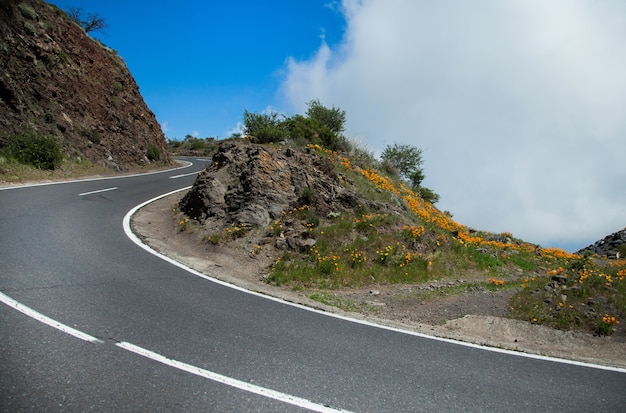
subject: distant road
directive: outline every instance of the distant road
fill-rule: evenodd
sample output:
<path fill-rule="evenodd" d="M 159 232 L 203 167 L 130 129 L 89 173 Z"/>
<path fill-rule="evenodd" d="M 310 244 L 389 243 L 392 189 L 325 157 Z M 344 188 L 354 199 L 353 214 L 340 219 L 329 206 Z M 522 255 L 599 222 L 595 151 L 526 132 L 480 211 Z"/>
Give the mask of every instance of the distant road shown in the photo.
<path fill-rule="evenodd" d="M 290 412 L 313 411 L 408 412 L 424 411 L 533 412 L 543 411 L 620 412 L 626 407 L 626 371 L 525 357 L 444 341 L 333 317 L 249 293 L 207 280 L 154 256 L 131 241 L 123 229 L 123 219 L 130 210 L 149 199 L 191 185 L 205 162 L 189 157 L 190 167 L 146 175 L 0 190 L 0 411 L 109 411 Z"/>

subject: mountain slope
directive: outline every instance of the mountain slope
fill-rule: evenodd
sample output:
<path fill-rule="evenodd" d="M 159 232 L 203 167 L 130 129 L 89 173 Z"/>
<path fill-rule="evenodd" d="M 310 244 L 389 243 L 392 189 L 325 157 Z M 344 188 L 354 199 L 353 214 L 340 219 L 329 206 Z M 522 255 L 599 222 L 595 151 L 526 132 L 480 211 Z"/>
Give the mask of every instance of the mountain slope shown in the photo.
<path fill-rule="evenodd" d="M 169 163 L 170 157 L 167 152 L 165 138 L 155 116 L 146 105 L 133 78 L 122 59 L 113 51 L 87 35 L 81 27 L 68 18 L 65 12 L 42 1 L 32 0 L 0 0 L 0 144 L 5 143 L 13 136 L 27 130 L 37 134 L 54 136 L 61 145 L 66 157 L 87 159 L 95 163 L 117 170 L 125 170 L 132 166 L 149 164 L 154 161 Z"/>
<path fill-rule="evenodd" d="M 354 311 L 371 311 L 370 305 L 336 298 L 353 290 L 378 290 L 400 285 L 409 286 L 400 302 L 417 302 L 434 297 L 463 296 L 477 292 L 499 292 L 509 303 L 501 307 L 502 315 L 565 330 L 571 329 L 621 337 L 626 333 L 618 321 L 626 318 L 626 260 L 607 261 L 596 256 L 579 255 L 527 243 L 508 233 L 496 234 L 474 230 L 454 221 L 450 214 L 440 211 L 398 180 L 382 170 L 375 160 L 364 157 L 351 157 L 311 144 L 301 147 L 285 144 L 259 145 L 244 139 L 223 141 L 219 144 L 210 164 L 197 178 L 194 185 L 178 204 L 181 214 L 175 214 L 180 232 L 192 232 L 198 235 L 199 248 L 208 249 L 210 256 L 223 254 L 223 248 L 234 249 L 265 263 L 264 282 L 306 292 L 307 297 Z"/>

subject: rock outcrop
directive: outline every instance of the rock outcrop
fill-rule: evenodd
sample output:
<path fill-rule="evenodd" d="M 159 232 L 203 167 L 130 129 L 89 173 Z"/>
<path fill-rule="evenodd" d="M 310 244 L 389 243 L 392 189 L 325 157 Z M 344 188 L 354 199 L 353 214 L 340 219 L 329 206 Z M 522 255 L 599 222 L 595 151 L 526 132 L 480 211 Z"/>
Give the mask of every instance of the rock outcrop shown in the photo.
<path fill-rule="evenodd" d="M 577 252 L 578 254 L 591 253 L 610 258 L 617 258 L 624 259 L 623 252 L 620 255 L 620 247 L 626 244 L 626 228 L 609 235 L 582 249 Z"/>
<path fill-rule="evenodd" d="M 67 156 L 84 158 L 115 169 L 124 170 L 133 165 L 144 165 L 159 158 L 159 162 L 170 163 L 165 138 L 155 116 L 146 105 L 133 78 L 122 59 L 115 52 L 90 37 L 60 9 L 39 0 L 0 0 L 0 136 L 6 138 L 25 128 L 35 129 L 38 133 L 55 136 Z"/>
<path fill-rule="evenodd" d="M 342 175 L 338 173 L 330 160 L 322 156 L 290 148 L 273 148 L 242 141 L 223 141 L 213 158 L 213 162 L 197 178 L 192 188 L 180 202 L 180 208 L 186 215 L 203 223 L 208 221 L 215 222 L 217 227 L 225 225 L 247 225 L 265 227 L 273 220 L 282 217 L 284 212 L 306 206 L 314 210 L 317 216 L 325 216 L 333 212 L 344 211 L 357 205 L 358 199 L 354 192 L 345 188 L 342 184 Z"/>

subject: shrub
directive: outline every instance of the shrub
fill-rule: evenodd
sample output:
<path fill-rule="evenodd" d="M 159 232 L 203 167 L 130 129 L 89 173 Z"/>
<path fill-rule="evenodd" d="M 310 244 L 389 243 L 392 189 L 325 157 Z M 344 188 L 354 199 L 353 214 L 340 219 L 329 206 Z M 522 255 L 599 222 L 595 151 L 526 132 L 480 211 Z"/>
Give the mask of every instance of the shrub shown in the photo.
<path fill-rule="evenodd" d="M 300 198 L 302 205 L 306 205 L 310 206 L 314 204 L 317 198 L 317 195 L 315 191 L 309 187 L 303 187 L 300 193 Z"/>
<path fill-rule="evenodd" d="M 61 164 L 63 157 L 60 145 L 53 136 L 42 135 L 38 135 L 36 131 L 27 129 L 9 138 L 6 145 L 3 149 L 4 154 L 10 158 L 12 158 L 21 163 L 29 164 L 39 169 L 46 169 L 53 170 Z"/>
<path fill-rule="evenodd" d="M 34 26 L 29 22 L 24 22 L 24 28 L 28 34 L 32 35 L 36 34 L 36 30 Z"/>
<path fill-rule="evenodd" d="M 84 128 L 79 130 L 80 135 L 84 137 L 94 144 L 100 144 L 101 140 L 101 137 L 99 132 L 95 129 L 88 129 Z"/>
<path fill-rule="evenodd" d="M 346 112 L 333 106 L 331 109 L 324 107 L 317 98 L 307 103 L 308 107 L 306 114 L 310 119 L 316 120 L 323 124 L 327 129 L 335 135 L 340 134 L 344 129 L 344 125 L 346 118 Z"/>
<path fill-rule="evenodd" d="M 33 20 L 37 18 L 37 15 L 34 9 L 29 5 L 25 3 L 19 3 L 18 8 L 23 17 L 30 19 L 34 19 Z"/>
<path fill-rule="evenodd" d="M 393 146 L 387 146 L 382 153 L 381 156 L 383 163 L 390 163 L 398 172 L 400 177 L 410 184 L 414 188 L 418 188 L 424 178 L 423 170 L 422 166 L 423 162 L 422 157 L 422 150 L 416 147 L 405 145 L 394 144 Z"/>
<path fill-rule="evenodd" d="M 419 187 L 418 190 L 419 196 L 426 201 L 432 204 L 434 204 L 438 202 L 440 197 L 439 196 L 439 195 L 430 189 L 425 187 Z"/>
<path fill-rule="evenodd" d="M 160 158 L 160 150 L 158 146 L 152 143 L 149 143 L 147 147 L 147 156 L 150 161 L 158 161 Z"/>
<path fill-rule="evenodd" d="M 200 150 L 205 148 L 205 142 L 201 139 L 194 138 L 193 140 L 188 141 L 190 150 Z"/>
<path fill-rule="evenodd" d="M 279 118 L 279 114 L 275 112 L 261 113 L 252 113 L 245 110 L 243 118 L 244 126 L 244 133 L 254 137 L 257 143 L 268 143 L 281 141 L 287 138 L 288 132 L 282 121 Z"/>
<path fill-rule="evenodd" d="M 324 127 L 319 121 L 299 115 L 295 115 L 285 121 L 284 124 L 288 132 L 290 139 L 297 141 L 303 140 L 307 143 L 321 143 L 319 136 L 320 135 L 319 131 Z"/>

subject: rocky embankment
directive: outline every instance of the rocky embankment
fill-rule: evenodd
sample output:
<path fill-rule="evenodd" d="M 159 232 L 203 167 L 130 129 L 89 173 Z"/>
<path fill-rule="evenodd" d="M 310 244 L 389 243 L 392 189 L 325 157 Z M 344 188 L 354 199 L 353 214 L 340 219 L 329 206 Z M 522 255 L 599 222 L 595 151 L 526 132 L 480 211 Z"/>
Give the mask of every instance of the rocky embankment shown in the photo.
<path fill-rule="evenodd" d="M 26 128 L 33 129 L 38 133 L 56 137 L 67 157 L 86 159 L 116 170 L 125 170 L 132 166 L 142 166 L 155 161 L 170 163 L 164 135 L 152 111 L 148 108 L 141 95 L 138 86 L 121 57 L 117 53 L 86 34 L 84 30 L 57 7 L 38 0 L 6 1 L 0 2 L 0 143 Z"/>
<path fill-rule="evenodd" d="M 213 162 L 197 178 L 192 188 L 180 202 L 180 208 L 187 216 L 197 220 L 210 229 L 220 229 L 228 225 L 244 225 L 267 227 L 273 220 L 282 218 L 284 213 L 295 208 L 312 208 L 317 216 L 326 216 L 331 213 L 345 211 L 355 207 L 360 201 L 355 192 L 343 186 L 342 182 L 348 179 L 337 171 L 331 161 L 326 158 L 303 151 L 290 148 L 273 148 L 242 141 L 228 141 L 222 143 L 213 157 Z"/>
<path fill-rule="evenodd" d="M 612 259 L 626 259 L 620 251 L 624 249 L 623 245 L 626 245 L 626 228 L 624 229 L 613 233 L 582 249 L 577 252 L 578 254 L 591 253 Z"/>

